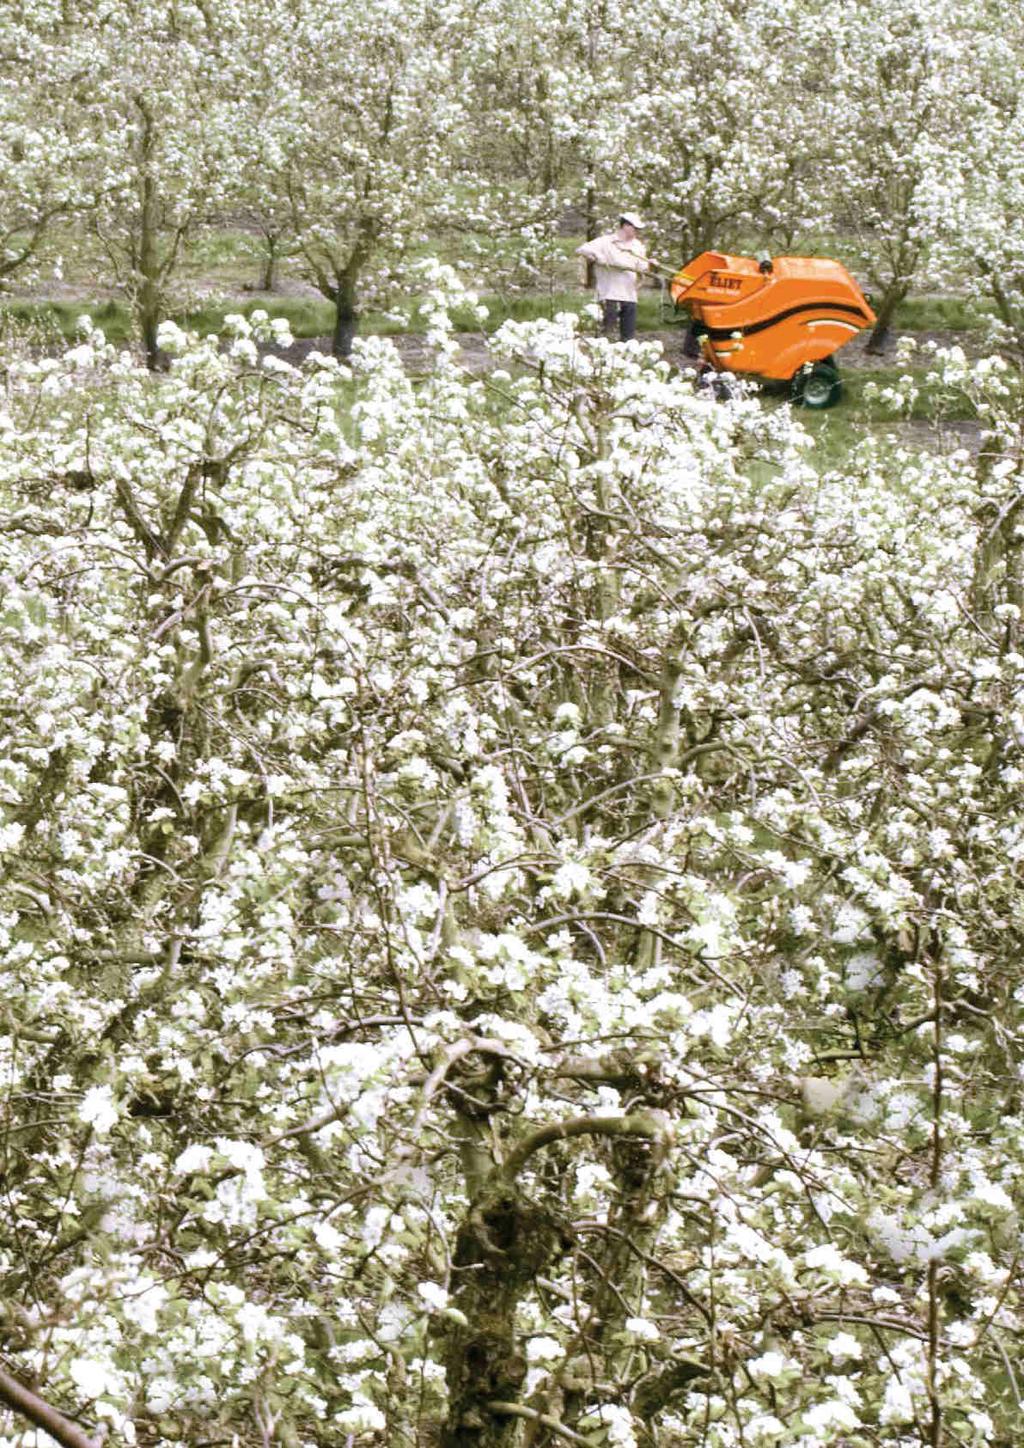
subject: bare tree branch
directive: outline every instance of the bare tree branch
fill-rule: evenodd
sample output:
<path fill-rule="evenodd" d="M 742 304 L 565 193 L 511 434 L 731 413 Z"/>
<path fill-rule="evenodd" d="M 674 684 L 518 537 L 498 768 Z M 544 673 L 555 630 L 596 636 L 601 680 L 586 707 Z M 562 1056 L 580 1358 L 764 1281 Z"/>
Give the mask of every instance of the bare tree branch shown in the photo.
<path fill-rule="evenodd" d="M 58 1442 L 69 1448 L 99 1448 L 97 1440 L 92 1439 L 78 1426 L 25 1386 L 0 1366 L 0 1401 L 15 1412 L 26 1418 L 37 1427 L 42 1429 Z"/>
<path fill-rule="evenodd" d="M 572 1443 L 588 1448 L 592 1448 L 592 1440 L 574 1432 L 563 1424 L 559 1419 L 523 1405 L 500 1401 L 492 1401 L 487 1404 L 487 1409 L 498 1416 L 516 1417 L 540 1424 L 556 1435 Z"/>
<path fill-rule="evenodd" d="M 657 1139 L 665 1136 L 667 1124 L 665 1119 L 653 1113 L 639 1113 L 627 1116 L 587 1115 L 570 1118 L 566 1121 L 549 1123 L 532 1132 L 511 1152 L 502 1169 L 502 1174 L 509 1179 L 514 1179 L 530 1157 L 543 1148 L 558 1141 L 584 1136 L 626 1137 L 630 1136 Z"/>

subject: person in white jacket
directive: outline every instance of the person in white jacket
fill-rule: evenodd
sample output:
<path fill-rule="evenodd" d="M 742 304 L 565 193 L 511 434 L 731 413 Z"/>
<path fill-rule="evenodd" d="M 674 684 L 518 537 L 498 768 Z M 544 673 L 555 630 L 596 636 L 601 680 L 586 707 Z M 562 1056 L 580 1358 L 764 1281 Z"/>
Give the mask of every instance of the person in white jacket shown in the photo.
<path fill-rule="evenodd" d="M 597 298 L 603 308 L 603 325 L 606 336 L 613 336 L 617 326 L 621 341 L 633 340 L 636 332 L 637 301 L 640 277 L 656 264 L 647 257 L 645 247 L 638 234 L 645 225 L 634 213 L 626 212 L 620 215 L 617 229 L 586 242 L 577 248 L 576 255 L 595 264 Z"/>

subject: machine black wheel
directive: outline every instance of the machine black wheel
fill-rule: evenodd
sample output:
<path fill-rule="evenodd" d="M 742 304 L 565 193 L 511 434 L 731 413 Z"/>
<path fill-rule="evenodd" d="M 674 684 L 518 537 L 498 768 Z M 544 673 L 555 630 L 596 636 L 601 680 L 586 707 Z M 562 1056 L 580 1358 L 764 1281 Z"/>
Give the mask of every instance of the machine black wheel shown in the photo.
<path fill-rule="evenodd" d="M 836 366 L 828 360 L 814 364 L 809 371 L 798 372 L 793 379 L 794 399 L 810 409 L 821 410 L 834 406 L 839 400 L 842 394 L 842 386 Z"/>

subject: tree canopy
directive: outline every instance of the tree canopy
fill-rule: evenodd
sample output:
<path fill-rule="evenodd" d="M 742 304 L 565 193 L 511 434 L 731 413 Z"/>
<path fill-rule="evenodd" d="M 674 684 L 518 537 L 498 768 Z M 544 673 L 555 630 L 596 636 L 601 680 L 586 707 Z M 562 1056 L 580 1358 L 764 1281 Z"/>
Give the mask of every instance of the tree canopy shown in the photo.
<path fill-rule="evenodd" d="M 157 382 L 94 333 L 66 357 L 13 368 L 3 415 L 4 1203 L 5 1362 L 73 1423 L 138 1441 L 507 1444 L 550 1437 L 587 1444 L 985 1442 L 1013 1417 L 1021 1154 L 1017 858 L 1021 853 L 1018 381 L 1001 366 L 944 361 L 947 385 L 977 388 L 994 426 L 985 459 L 906 455 L 896 487 L 867 447 L 844 470 L 819 475 L 792 415 L 701 399 L 648 348 L 585 339 L 573 319 L 506 326 L 496 343 L 514 369 L 472 381 L 445 358 L 449 332 L 437 311 L 438 372 L 413 386 L 386 340 L 357 343 L 352 374 L 316 354 L 301 371 L 265 356 L 240 317 L 226 349 L 162 328 L 172 370 Z"/>

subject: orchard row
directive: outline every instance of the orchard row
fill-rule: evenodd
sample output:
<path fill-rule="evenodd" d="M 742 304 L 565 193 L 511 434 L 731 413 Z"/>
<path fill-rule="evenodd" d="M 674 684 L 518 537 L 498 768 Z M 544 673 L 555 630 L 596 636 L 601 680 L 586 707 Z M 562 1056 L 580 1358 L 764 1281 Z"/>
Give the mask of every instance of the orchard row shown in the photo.
<path fill-rule="evenodd" d="M 54 249 L 84 244 L 100 284 L 122 289 L 133 304 L 149 358 L 156 361 L 156 328 L 172 303 L 183 264 L 204 228 L 230 217 L 261 238 L 268 267 L 284 256 L 335 306 L 335 351 L 346 353 L 361 308 L 393 284 L 410 252 L 444 235 L 463 263 L 508 281 L 536 285 L 564 249 L 564 227 L 592 234 L 625 204 L 651 216 L 656 251 L 681 262 L 706 246 L 834 249 L 873 289 L 881 332 L 910 289 L 967 288 L 1019 336 L 1023 129 L 1018 82 L 1024 32 L 1020 17 L 980 0 L 898 0 L 825 7 L 802 0 L 724 5 L 715 0 L 651 0 L 626 8 L 607 0 L 369 0 L 346 6 L 327 0 L 105 0 L 32 0 L 6 12 L 0 33 L 0 284 L 45 282 Z"/>

